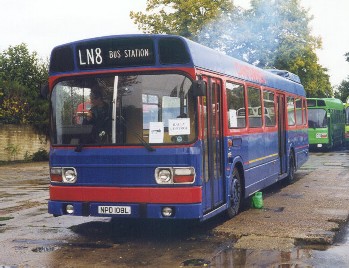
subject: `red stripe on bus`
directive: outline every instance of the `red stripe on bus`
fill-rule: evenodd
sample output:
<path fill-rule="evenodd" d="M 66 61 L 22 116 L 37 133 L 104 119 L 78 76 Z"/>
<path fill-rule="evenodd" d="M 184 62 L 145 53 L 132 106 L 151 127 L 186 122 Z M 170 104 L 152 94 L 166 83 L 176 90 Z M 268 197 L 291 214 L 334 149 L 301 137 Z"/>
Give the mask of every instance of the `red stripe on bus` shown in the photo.
<path fill-rule="evenodd" d="M 131 187 L 93 187 L 71 186 L 50 186 L 50 200 L 57 201 L 67 201 L 90 202 L 116 202 L 139 203 L 178 203 L 182 204 L 187 203 L 198 203 L 202 202 L 202 191 L 201 187 L 191 187 L 169 188 Z"/>

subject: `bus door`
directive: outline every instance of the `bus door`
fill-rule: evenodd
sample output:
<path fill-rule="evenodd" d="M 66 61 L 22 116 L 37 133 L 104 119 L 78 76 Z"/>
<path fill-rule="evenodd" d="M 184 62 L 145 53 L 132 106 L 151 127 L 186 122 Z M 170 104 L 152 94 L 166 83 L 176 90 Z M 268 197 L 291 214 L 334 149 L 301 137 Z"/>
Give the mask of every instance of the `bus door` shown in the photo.
<path fill-rule="evenodd" d="M 278 145 L 279 149 L 280 169 L 280 174 L 282 174 L 286 173 L 287 169 L 287 165 L 286 144 L 286 120 L 285 116 L 286 114 L 285 109 L 286 111 L 285 96 L 283 95 L 277 95 L 277 104 L 278 124 Z"/>
<path fill-rule="evenodd" d="M 207 84 L 207 93 L 206 97 L 203 97 L 202 104 L 203 146 L 204 150 L 203 157 L 203 179 L 204 195 L 203 199 L 204 203 L 204 210 L 209 211 L 221 205 L 224 201 L 224 188 L 222 154 L 223 154 L 222 125 L 221 91 L 221 81 L 217 79 L 204 77 L 203 79 Z"/>

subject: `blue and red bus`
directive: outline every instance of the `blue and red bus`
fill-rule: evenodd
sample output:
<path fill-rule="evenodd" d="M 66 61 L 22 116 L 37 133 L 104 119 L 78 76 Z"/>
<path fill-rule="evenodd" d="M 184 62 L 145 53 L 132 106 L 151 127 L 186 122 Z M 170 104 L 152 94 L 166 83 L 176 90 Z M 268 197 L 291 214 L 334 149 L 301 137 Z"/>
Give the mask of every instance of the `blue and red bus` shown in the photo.
<path fill-rule="evenodd" d="M 96 38 L 64 44 L 53 49 L 50 61 L 48 86 L 46 92 L 51 104 L 50 195 L 48 206 L 49 213 L 58 216 L 63 215 L 158 219 L 197 219 L 201 221 L 223 212 L 232 217 L 240 211 L 244 200 L 256 192 L 280 180 L 293 181 L 295 171 L 308 159 L 308 143 L 306 97 L 304 89 L 297 76 L 285 71 L 263 70 L 181 37 L 168 35 L 123 35 Z M 105 111 L 97 113 L 106 115 L 107 119 L 96 118 L 97 127 L 88 120 L 89 111 L 80 109 L 82 103 L 90 103 L 92 112 L 93 100 L 98 97 L 102 100 Z"/>

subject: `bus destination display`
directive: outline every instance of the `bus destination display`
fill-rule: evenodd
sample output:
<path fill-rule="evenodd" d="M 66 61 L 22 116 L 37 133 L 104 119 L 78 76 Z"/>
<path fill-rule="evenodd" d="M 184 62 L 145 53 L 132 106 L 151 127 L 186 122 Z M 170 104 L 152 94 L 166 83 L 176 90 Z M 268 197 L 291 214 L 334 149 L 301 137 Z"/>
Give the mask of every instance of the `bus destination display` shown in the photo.
<path fill-rule="evenodd" d="M 129 39 L 126 38 L 122 39 L 110 39 L 96 42 L 95 40 L 76 47 L 77 63 L 79 69 L 94 69 L 129 66 L 138 66 L 151 65 L 155 64 L 154 49 L 153 41 L 148 39 Z"/>

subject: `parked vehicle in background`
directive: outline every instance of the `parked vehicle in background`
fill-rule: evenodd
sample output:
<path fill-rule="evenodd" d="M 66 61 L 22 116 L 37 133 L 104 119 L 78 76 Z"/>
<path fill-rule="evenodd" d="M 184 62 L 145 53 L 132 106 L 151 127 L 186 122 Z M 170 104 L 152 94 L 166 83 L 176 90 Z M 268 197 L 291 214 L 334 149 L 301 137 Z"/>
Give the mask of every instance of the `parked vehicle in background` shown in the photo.
<path fill-rule="evenodd" d="M 344 103 L 346 119 L 345 120 L 345 144 L 348 148 L 349 144 L 349 96 L 346 101 L 346 103 Z"/>
<path fill-rule="evenodd" d="M 336 146 L 343 145 L 344 141 L 345 119 L 345 114 L 344 105 L 342 101 L 338 99 L 334 98 L 307 98 L 308 114 L 308 123 L 309 129 L 308 133 L 309 137 L 309 144 L 311 149 L 319 148 L 330 149 Z"/>

